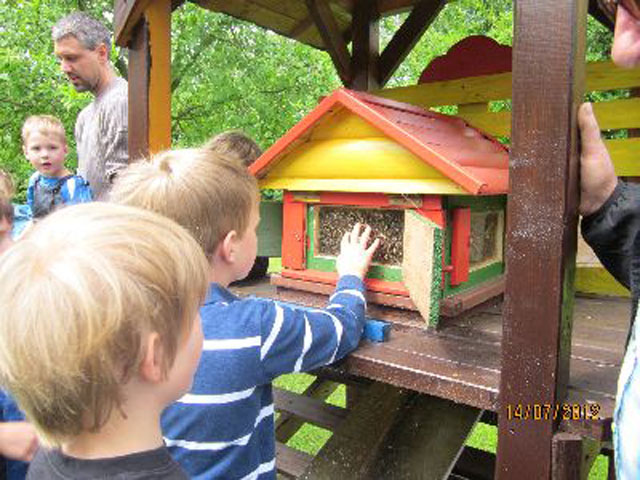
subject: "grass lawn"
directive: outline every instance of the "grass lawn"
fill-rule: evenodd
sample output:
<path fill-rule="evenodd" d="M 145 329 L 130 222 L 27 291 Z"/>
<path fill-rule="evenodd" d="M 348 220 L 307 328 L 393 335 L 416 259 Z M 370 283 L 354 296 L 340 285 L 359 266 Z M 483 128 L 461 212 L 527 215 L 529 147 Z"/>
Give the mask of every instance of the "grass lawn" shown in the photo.
<path fill-rule="evenodd" d="M 310 454 L 315 455 L 330 437 L 331 431 L 309 424 L 305 424 L 289 441 L 287 445 Z M 480 423 L 474 429 L 467 441 L 467 445 L 490 452 L 495 453 L 497 445 L 497 427 Z M 292 374 L 279 377 L 274 384 L 278 387 L 301 394 L 312 382 L 314 377 L 307 374 Z M 589 480 L 602 480 L 607 478 L 608 459 L 601 454 L 596 460 L 589 476 Z M 346 401 L 344 385 L 340 387 L 328 398 L 328 402 L 337 406 L 344 407 Z M 270 258 L 269 272 L 278 272 L 282 269 L 280 258 Z"/>

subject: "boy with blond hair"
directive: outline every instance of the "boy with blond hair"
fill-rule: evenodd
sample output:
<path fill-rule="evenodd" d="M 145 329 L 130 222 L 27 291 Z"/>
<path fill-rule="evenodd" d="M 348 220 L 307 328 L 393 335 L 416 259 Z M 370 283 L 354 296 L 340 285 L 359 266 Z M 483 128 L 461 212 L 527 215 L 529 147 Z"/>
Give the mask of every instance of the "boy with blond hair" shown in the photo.
<path fill-rule="evenodd" d="M 235 297 L 227 288 L 230 283 L 246 276 L 255 259 L 257 246 L 256 230 L 259 222 L 259 193 L 255 178 L 235 159 L 226 159 L 207 149 L 163 152 L 149 161 L 131 165 L 121 173 L 110 194 L 113 201 L 147 208 L 166 215 L 186 227 L 199 242 L 209 260 L 211 285 L 204 305 L 200 310 L 205 340 L 203 354 L 190 392 L 166 409 L 162 419 L 165 441 L 171 452 L 193 479 L 276 479 L 274 409 L 271 381 L 282 374 L 309 370 L 334 362 L 358 346 L 365 320 L 364 278 L 379 240 L 367 247 L 371 228 L 363 230 L 357 225 L 343 237 L 337 267 L 340 279 L 326 309 L 307 309 L 294 307 L 268 299 Z"/>
<path fill-rule="evenodd" d="M 65 166 L 65 159 L 68 151 L 64 127 L 58 118 L 48 115 L 35 115 L 28 117 L 22 128 L 23 151 L 25 156 L 36 170 L 29 180 L 27 192 L 27 203 L 31 210 L 31 214 L 34 219 L 40 219 L 61 205 L 67 205 L 91 201 L 92 195 L 89 185 L 82 177 L 72 174 Z"/>
<path fill-rule="evenodd" d="M 189 390 L 202 348 L 202 333 L 197 313 L 207 289 L 208 264 L 200 248 L 186 231 L 167 218 L 132 207 L 96 203 L 70 207 L 54 213 L 34 227 L 0 259 L 0 277 L 3 281 L 0 297 L 0 383 L 10 391 L 37 431 L 42 442 L 52 448 L 38 450 L 29 468 L 27 479 L 184 479 L 188 478 L 165 449 L 160 428 L 160 414 L 165 407 Z"/>

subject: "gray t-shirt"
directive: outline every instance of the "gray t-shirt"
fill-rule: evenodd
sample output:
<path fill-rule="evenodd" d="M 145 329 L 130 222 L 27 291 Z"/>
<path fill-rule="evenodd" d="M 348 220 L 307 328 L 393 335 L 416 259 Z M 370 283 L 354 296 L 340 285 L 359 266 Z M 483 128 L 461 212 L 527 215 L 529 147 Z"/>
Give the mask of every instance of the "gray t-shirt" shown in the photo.
<path fill-rule="evenodd" d="M 26 480 L 91 480 L 95 479 L 114 480 L 189 480 L 187 476 L 176 461 L 172 459 L 166 447 L 111 458 L 86 460 L 70 457 L 56 450 L 39 449 L 29 467 Z"/>
<path fill-rule="evenodd" d="M 125 167 L 128 163 L 128 82 L 121 77 L 117 78 L 86 107 L 79 113 L 75 127 L 75 137 L 77 145 L 78 159 L 78 173 L 89 182 L 95 198 L 100 199 L 109 188 L 111 179 L 117 171 Z"/>

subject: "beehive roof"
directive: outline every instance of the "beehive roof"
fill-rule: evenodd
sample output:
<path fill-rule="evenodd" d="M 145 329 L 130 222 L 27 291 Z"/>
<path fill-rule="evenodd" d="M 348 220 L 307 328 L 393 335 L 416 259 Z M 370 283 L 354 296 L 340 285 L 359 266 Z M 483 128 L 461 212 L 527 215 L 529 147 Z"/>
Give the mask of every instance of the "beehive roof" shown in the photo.
<path fill-rule="evenodd" d="M 469 125 L 462 119 L 425 110 L 416 106 L 363 93 L 341 88 L 321 101 L 319 105 L 292 128 L 258 159 L 249 169 L 259 178 L 265 177 L 281 158 L 289 153 L 303 142 L 309 131 L 324 117 L 341 109 L 346 109 L 361 118 L 417 157 L 471 194 L 491 194 L 506 193 L 508 186 L 508 151 L 503 145 Z"/>

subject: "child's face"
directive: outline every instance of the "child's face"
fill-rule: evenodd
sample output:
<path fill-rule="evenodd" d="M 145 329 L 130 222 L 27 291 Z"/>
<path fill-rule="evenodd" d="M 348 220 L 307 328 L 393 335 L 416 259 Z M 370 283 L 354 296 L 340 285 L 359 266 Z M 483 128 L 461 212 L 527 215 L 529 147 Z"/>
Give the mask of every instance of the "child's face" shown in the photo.
<path fill-rule="evenodd" d="M 257 231 L 260 220 L 259 207 L 259 202 L 256 200 L 251 212 L 247 229 L 237 241 L 235 250 L 236 254 L 236 261 L 235 278 L 238 280 L 245 278 L 249 273 L 256 259 L 258 242 L 257 237 Z"/>
<path fill-rule="evenodd" d="M 198 314 L 196 319 L 194 319 L 191 330 L 186 340 L 184 340 L 179 344 L 173 364 L 168 374 L 168 381 L 170 392 L 170 401 L 174 401 L 181 397 L 189 391 L 191 387 L 194 375 L 198 366 L 203 346 L 203 335 L 200 316 Z"/>
<path fill-rule="evenodd" d="M 58 137 L 54 135 L 49 135 L 38 132 L 33 132 L 28 137 L 23 148 L 26 157 L 35 169 L 43 175 L 49 177 L 62 177 L 66 171 L 64 163 L 67 152 L 67 148 L 66 143 L 60 141 Z"/>

